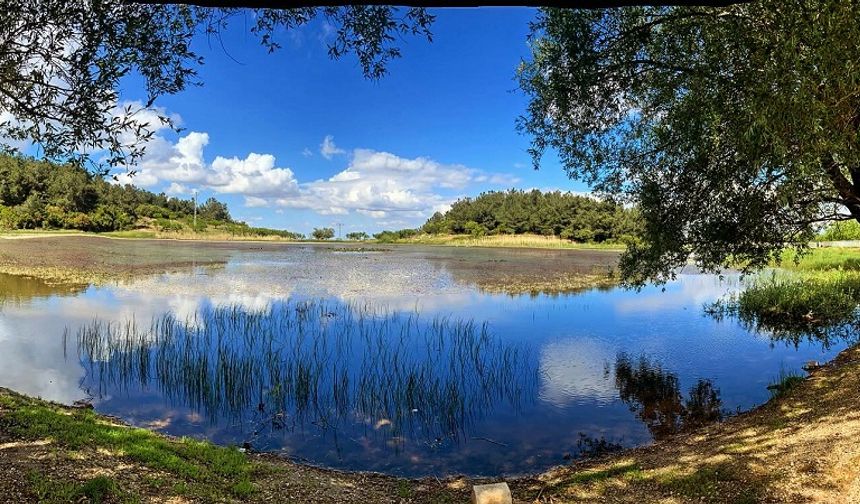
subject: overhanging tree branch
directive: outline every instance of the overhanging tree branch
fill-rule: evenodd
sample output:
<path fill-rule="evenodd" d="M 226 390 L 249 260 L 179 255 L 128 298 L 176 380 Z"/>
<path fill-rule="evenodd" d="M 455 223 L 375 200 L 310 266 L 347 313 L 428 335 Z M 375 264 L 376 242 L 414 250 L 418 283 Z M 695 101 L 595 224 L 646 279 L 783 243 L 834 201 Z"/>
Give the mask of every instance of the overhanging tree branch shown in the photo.
<path fill-rule="evenodd" d="M 410 7 L 470 7 L 493 6 L 517 6 L 540 7 L 550 5 L 549 0 L 491 0 L 482 2 L 473 0 L 453 0 L 449 1 L 433 0 L 411 0 L 401 1 L 367 0 L 355 2 L 349 2 L 333 0 L 278 0 L 274 1 L 258 0 L 193 0 L 187 1 L 165 0 L 129 0 L 125 3 L 152 4 L 184 4 L 202 7 L 223 8 L 229 7 L 242 8 L 294 9 L 298 8 L 339 6 L 348 5 L 394 5 Z M 691 2 L 677 1 L 665 1 L 661 2 L 628 0 L 611 0 L 607 1 L 591 0 L 582 0 L 575 2 L 570 2 L 564 7 L 571 8 L 584 8 L 588 9 L 633 6 L 664 6 L 691 5 Z M 748 2 L 744 1 L 722 1 L 718 0 L 706 1 L 699 0 L 692 5 L 719 7 Z"/>

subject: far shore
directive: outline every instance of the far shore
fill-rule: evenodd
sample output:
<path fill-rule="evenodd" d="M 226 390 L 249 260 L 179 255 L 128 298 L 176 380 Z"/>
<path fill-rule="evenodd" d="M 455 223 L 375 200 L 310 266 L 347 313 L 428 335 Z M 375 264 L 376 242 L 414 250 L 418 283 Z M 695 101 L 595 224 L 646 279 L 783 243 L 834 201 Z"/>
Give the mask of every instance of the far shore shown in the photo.
<path fill-rule="evenodd" d="M 255 236 L 231 235 L 224 233 L 174 233 L 149 230 L 138 230 L 98 233 L 70 230 L 0 230 L 0 239 L 22 239 L 67 236 L 88 236 L 129 240 L 156 240 L 220 242 L 253 242 L 311 244 L 364 245 L 410 245 L 435 246 L 552 249 L 588 250 L 624 250 L 626 245 L 615 243 L 586 243 L 574 242 L 556 237 L 550 237 L 535 235 L 503 235 L 475 237 L 468 235 L 450 235 L 428 236 L 392 241 L 382 241 L 374 239 L 360 240 L 348 240 L 340 239 L 322 240 L 306 239 L 298 240 L 272 236 Z"/>

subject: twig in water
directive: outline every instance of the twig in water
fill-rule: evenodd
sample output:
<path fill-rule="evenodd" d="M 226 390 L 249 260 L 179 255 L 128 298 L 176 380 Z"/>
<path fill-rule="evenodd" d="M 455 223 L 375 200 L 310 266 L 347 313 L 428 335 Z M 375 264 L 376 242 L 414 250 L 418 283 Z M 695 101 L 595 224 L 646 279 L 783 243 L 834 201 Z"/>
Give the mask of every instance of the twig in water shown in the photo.
<path fill-rule="evenodd" d="M 483 437 L 474 437 L 471 439 L 476 440 L 480 440 L 488 442 L 492 444 L 493 444 L 504 447 L 510 447 L 507 444 L 493 440 L 489 438 Z"/>

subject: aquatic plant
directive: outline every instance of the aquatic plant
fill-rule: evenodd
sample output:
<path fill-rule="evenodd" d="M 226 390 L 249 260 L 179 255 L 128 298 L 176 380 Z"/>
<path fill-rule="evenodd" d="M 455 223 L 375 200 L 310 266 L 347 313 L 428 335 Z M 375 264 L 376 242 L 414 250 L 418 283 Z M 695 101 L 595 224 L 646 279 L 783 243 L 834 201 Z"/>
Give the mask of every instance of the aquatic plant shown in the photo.
<path fill-rule="evenodd" d="M 805 378 L 795 371 L 781 367 L 779 373 L 768 387 L 772 398 L 781 397 L 787 393 L 802 382 Z"/>
<path fill-rule="evenodd" d="M 759 332 L 763 331 L 770 332 L 773 340 L 783 340 L 797 345 L 804 340 L 817 341 L 828 347 L 836 340 L 856 337 L 858 320 L 858 302 L 860 298 L 860 273 L 840 270 L 805 272 L 801 274 L 775 271 L 753 278 L 744 290 L 721 299 L 705 307 L 705 312 L 717 319 L 727 316 L 737 317 L 747 329 Z"/>
<path fill-rule="evenodd" d="M 206 415 L 213 423 L 220 418 L 252 425 L 249 440 L 275 430 L 303 428 L 312 425 L 331 432 L 346 424 L 362 424 L 368 433 L 377 432 L 395 439 L 408 433 L 429 439 L 461 437 L 470 424 L 497 404 L 515 408 L 525 398 L 535 396 L 530 389 L 536 386 L 537 370 L 524 348 L 503 344 L 489 333 L 488 325 L 439 316 L 426 320 L 416 311 L 401 312 L 367 304 L 291 299 L 254 312 L 235 305 L 201 309 L 182 320 L 168 312 L 143 327 L 132 319 L 119 324 L 95 320 L 77 331 L 78 354 L 89 374 L 85 380 L 100 394 L 136 387 L 156 386 L 165 398 Z"/>

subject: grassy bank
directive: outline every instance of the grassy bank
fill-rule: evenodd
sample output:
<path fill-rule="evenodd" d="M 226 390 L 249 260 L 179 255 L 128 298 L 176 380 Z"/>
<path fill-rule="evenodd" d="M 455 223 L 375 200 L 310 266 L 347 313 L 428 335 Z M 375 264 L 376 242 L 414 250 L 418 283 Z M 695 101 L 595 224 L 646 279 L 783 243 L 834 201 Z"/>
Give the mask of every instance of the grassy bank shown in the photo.
<path fill-rule="evenodd" d="M 411 480 L 364 473 L 344 473 L 313 468 L 272 456 L 245 453 L 237 449 L 184 438 L 172 438 L 121 424 L 86 409 L 68 408 L 0 389 L 0 454 L 5 465 L 0 470 L 0 494 L 15 502 L 192 502 L 448 503 L 467 502 L 471 485 L 488 482 L 458 477 Z M 508 479 L 516 502 L 661 502 L 665 503 L 856 502 L 860 494 L 860 393 L 860 349 L 847 349 L 832 363 L 793 383 L 760 408 L 728 420 L 648 446 L 558 468 L 535 476 Z"/>
<path fill-rule="evenodd" d="M 301 466 L 273 456 L 247 454 L 234 447 L 222 447 L 189 438 L 171 438 L 142 429 L 129 427 L 110 418 L 100 416 L 85 408 L 70 408 L 31 398 L 0 388 L 0 451 L 4 464 L 0 474 L 0 494 L 12 502 L 276 502 L 404 502 L 456 502 L 455 493 L 439 482 L 402 480 L 371 474 L 347 474 Z"/>
<path fill-rule="evenodd" d="M 860 300 L 860 250 L 844 248 L 818 248 L 801 255 L 790 252 L 786 253 L 781 262 L 772 264 L 778 268 L 757 274 L 748 280 L 744 290 L 725 299 L 720 300 L 707 308 L 710 313 L 719 316 L 735 316 L 748 325 L 775 333 L 800 335 L 812 332 L 820 333 L 856 322 Z"/>

